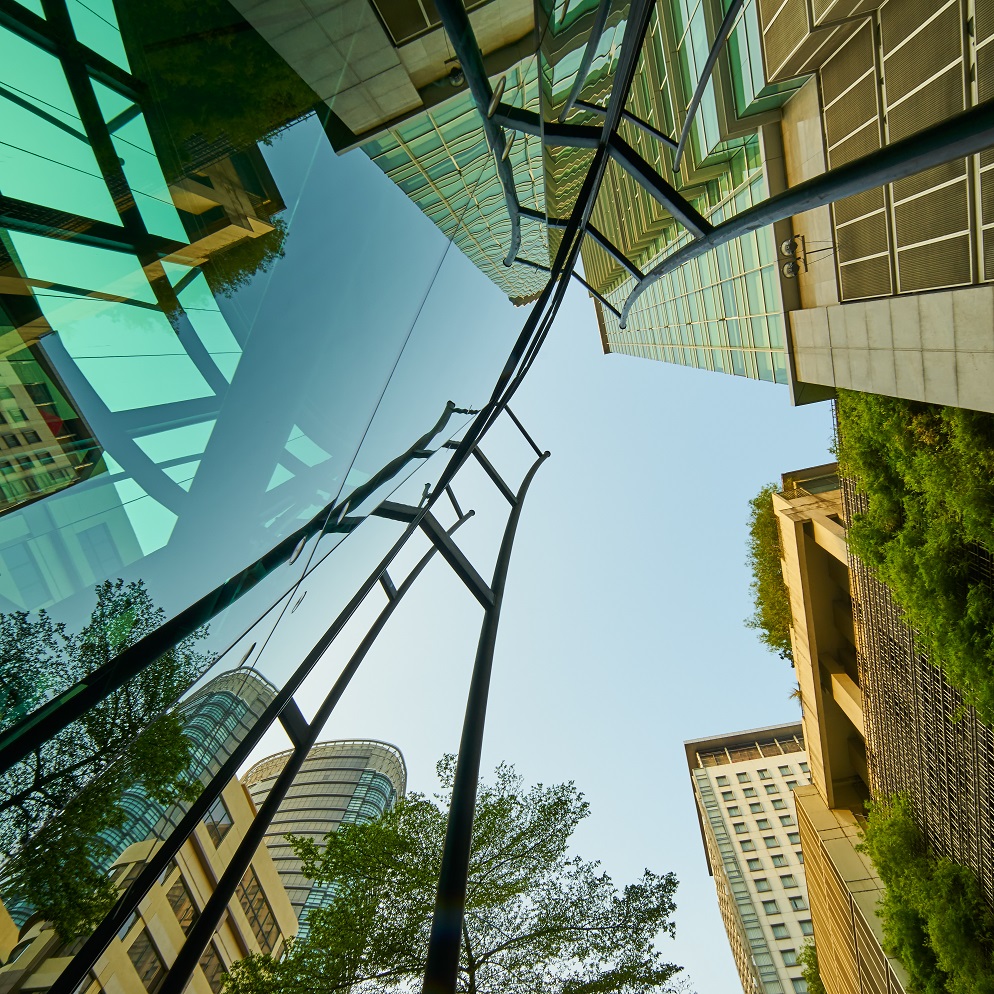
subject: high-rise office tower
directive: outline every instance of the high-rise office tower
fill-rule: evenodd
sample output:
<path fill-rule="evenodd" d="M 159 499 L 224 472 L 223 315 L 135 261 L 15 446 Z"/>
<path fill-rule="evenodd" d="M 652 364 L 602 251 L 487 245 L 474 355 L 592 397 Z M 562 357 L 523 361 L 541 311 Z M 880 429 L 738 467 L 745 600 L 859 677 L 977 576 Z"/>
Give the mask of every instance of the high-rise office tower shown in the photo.
<path fill-rule="evenodd" d="M 808 766 L 801 726 L 795 723 L 687 741 L 684 745 L 700 821 L 708 867 L 715 881 L 720 910 L 745 994 L 799 994 L 807 990 L 797 958 L 813 930 L 805 885 L 805 867 L 795 813 L 793 791 L 808 783 Z"/>
<path fill-rule="evenodd" d="M 206 784 L 217 772 L 275 696 L 276 688 L 255 671 L 244 667 L 222 673 L 210 679 L 184 702 L 177 712 L 191 745 L 187 776 Z M 103 830 L 99 835 L 108 848 L 101 865 L 109 870 L 131 846 L 163 837 L 177 825 L 186 811 L 182 805 L 165 805 L 149 796 L 139 785 L 123 791 L 120 802 L 124 817 L 121 824 Z M 15 895 L 5 895 L 8 913 L 17 925 L 23 925 L 33 913 L 33 909 Z"/>
<path fill-rule="evenodd" d="M 325 903 L 334 891 L 329 885 L 316 883 L 302 874 L 299 860 L 285 837 L 290 834 L 320 841 L 343 824 L 355 824 L 373 820 L 391 808 L 406 791 L 406 766 L 399 750 L 386 743 L 369 740 L 345 740 L 318 743 L 310 752 L 267 832 L 266 843 L 300 921 L 301 934 L 307 934 L 307 911 Z M 258 808 L 263 803 L 273 782 L 291 754 L 284 751 L 255 763 L 241 780 Z"/>

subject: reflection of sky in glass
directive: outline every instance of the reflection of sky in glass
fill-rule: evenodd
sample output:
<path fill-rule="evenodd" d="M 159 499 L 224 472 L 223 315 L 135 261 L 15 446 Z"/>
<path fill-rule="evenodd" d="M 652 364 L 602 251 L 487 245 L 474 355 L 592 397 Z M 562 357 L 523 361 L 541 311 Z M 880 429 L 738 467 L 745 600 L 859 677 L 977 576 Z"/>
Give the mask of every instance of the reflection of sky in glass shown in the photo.
<path fill-rule="evenodd" d="M 19 278 L 30 287 L 42 330 L 37 347 L 99 443 L 95 470 L 43 499 L 0 514 L 0 610 L 45 607 L 77 624 L 92 606 L 87 590 L 106 577 L 144 578 L 156 602 L 172 613 L 242 568 L 337 498 L 364 484 L 438 420 L 447 401 L 472 410 L 485 400 L 523 316 L 477 271 L 360 152 L 337 158 L 316 122 L 308 119 L 284 134 L 264 153 L 292 224 L 284 260 L 230 298 L 215 298 L 204 276 L 177 255 L 164 260 L 20 231 L 10 232 L 8 248 Z M 22 135 L 21 147 L 0 158 L 0 192 L 123 228 L 58 61 L 22 39 L 2 32 L 0 110 L 6 133 Z M 91 80 L 97 107 L 148 233 L 180 246 L 190 241 L 157 158 L 140 106 L 100 81 Z M 69 6 L 80 42 L 127 70 L 110 0 Z M 453 416 L 432 447 L 465 425 L 468 415 Z M 377 491 L 381 499 L 410 472 L 410 466 Z M 456 219 L 474 205 L 466 196 L 458 203 Z M 523 141 L 514 155 L 531 154 Z"/>

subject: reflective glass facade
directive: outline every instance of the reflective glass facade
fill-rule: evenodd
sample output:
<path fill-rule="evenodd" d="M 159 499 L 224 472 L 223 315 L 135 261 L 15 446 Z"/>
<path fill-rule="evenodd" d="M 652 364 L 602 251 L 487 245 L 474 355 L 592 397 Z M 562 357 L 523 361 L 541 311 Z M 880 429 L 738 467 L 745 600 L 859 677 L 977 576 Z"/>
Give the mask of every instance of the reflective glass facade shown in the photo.
<path fill-rule="evenodd" d="M 137 3 L 46 3 L 8 11 L 0 26 L 0 441 L 0 734 L 225 583 L 234 595 L 207 608 L 208 621 L 93 713 L 0 776 L 0 889 L 12 908 L 20 899 L 6 882 L 18 858 L 64 825 L 66 805 L 92 803 L 106 784 L 125 822 L 107 828 L 99 861 L 110 864 L 135 837 L 167 833 L 183 811 L 150 803 L 132 759 L 151 720 L 176 704 L 181 719 L 198 710 L 232 668 L 252 666 L 273 693 L 403 529 L 401 522 L 364 519 L 389 494 L 415 503 L 446 465 L 445 442 L 460 435 L 489 395 L 521 326 L 522 312 L 445 236 L 476 229 L 494 212 L 476 179 L 494 163 L 466 138 L 467 193 L 452 205 L 456 222 L 445 235 L 362 151 L 336 154 L 318 95 L 227 2 L 175 5 L 152 22 Z M 243 718 L 214 710 L 188 728 L 189 775 L 209 777 L 244 728 Z M 252 565 L 308 522 L 310 539 L 271 566 Z M 262 699 L 244 712 L 253 721 Z"/>

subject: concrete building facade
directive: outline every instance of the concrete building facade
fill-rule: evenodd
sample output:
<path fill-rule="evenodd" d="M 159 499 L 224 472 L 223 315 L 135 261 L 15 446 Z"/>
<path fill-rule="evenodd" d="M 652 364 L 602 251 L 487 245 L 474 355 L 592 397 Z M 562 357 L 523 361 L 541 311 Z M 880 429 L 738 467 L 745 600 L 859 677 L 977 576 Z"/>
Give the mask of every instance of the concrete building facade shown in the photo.
<path fill-rule="evenodd" d="M 805 866 L 795 809 L 794 792 L 808 783 L 808 764 L 801 725 L 796 723 L 693 740 L 684 743 L 710 873 L 714 878 L 720 909 L 745 994 L 803 994 L 807 989 L 797 958 L 813 932 L 805 879 Z"/>
<path fill-rule="evenodd" d="M 186 934 L 254 818 L 255 808 L 247 791 L 236 781 L 231 782 L 191 838 L 182 846 L 172 864 L 144 898 L 137 911 L 110 944 L 78 994 L 154 994 L 181 947 Z M 280 956 L 288 939 L 297 933 L 297 918 L 269 851 L 263 846 L 257 850 L 222 923 L 197 966 L 188 989 L 191 994 L 220 994 L 225 975 L 233 963 L 251 953 L 268 952 Z M 46 921 L 28 920 L 18 931 L 5 915 L 0 915 L 0 952 L 5 962 L 0 968 L 0 993 L 48 990 L 84 941 L 63 942 Z M 110 870 L 120 891 L 126 888 L 140 871 L 156 844 L 153 838 L 128 847 Z"/>
<path fill-rule="evenodd" d="M 772 496 L 780 534 L 783 575 L 791 603 L 791 642 L 802 707 L 802 723 L 810 764 L 810 784 L 794 792 L 820 973 L 829 994 L 904 994 L 908 978 L 901 963 L 884 952 L 882 924 L 875 913 L 884 888 L 869 858 L 858 851 L 865 800 L 869 799 L 871 780 L 866 739 L 865 672 L 854 618 L 842 496 L 835 463 L 784 473 L 781 492 Z"/>
<path fill-rule="evenodd" d="M 318 843 L 341 825 L 362 823 L 375 819 L 391 808 L 406 791 L 406 765 L 400 750 L 386 743 L 368 740 L 344 740 L 319 743 L 311 750 L 267 832 L 266 843 L 301 924 L 301 933 L 306 935 L 308 910 L 324 905 L 332 893 L 329 885 L 316 883 L 302 874 L 300 862 L 287 839 L 288 834 L 308 838 Z M 283 769 L 290 755 L 288 750 L 254 763 L 241 780 L 258 808 L 264 802 L 275 779 Z"/>

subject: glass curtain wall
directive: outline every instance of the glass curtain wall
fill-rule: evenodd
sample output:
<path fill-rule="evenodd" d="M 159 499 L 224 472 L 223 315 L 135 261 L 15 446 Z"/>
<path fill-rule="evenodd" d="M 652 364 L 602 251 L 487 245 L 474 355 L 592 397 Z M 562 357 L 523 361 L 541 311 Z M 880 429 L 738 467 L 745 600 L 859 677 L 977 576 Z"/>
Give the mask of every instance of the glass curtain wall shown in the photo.
<path fill-rule="evenodd" d="M 44 0 L 14 7 L 0 24 L 0 202 L 0 734 L 316 519 L 321 528 L 287 563 L 265 576 L 246 576 L 243 596 L 56 738 L 0 777 L 0 899 L 25 922 L 54 881 L 38 879 L 43 855 L 55 845 L 107 867 L 137 838 L 164 833 L 328 624 L 403 530 L 401 524 L 365 517 L 408 480 L 413 504 L 446 465 L 445 441 L 458 437 L 489 396 L 526 314 L 512 303 L 534 295 L 542 280 L 498 286 L 463 236 L 506 243 L 493 163 L 461 90 L 432 111 L 447 161 L 462 185 L 448 200 L 452 224 L 432 225 L 429 206 L 380 169 L 376 149 L 400 142 L 362 110 L 364 103 L 395 112 L 369 59 L 381 24 L 372 5 L 356 20 L 330 28 L 328 18 L 263 18 L 274 37 L 294 27 L 296 49 L 284 51 L 225 0 L 166 3 L 153 19 L 138 2 Z M 541 203 L 541 153 L 524 141 L 511 150 L 522 204 Z M 367 130 L 370 150 L 335 149 L 330 121 Z M 516 70 L 507 93 L 535 101 L 535 64 Z M 231 691 L 244 678 L 262 681 L 266 694 Z M 328 30 L 353 62 L 336 67 Z M 540 231 L 526 242 L 529 251 L 546 252 Z M 424 173 L 436 168 L 425 149 Z"/>

